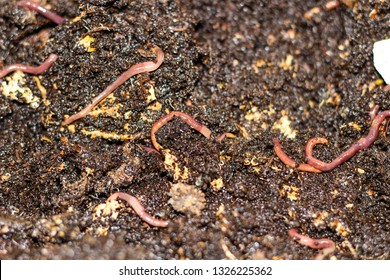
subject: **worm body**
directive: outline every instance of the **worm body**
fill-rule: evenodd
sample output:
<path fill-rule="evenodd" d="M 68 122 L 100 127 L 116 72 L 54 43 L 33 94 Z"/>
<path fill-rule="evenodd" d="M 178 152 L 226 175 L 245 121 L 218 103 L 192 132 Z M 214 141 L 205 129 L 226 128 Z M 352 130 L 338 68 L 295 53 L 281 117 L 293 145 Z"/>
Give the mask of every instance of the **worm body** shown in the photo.
<path fill-rule="evenodd" d="M 9 65 L 0 70 L 0 78 L 1 78 L 7 75 L 12 72 L 16 71 L 20 71 L 31 74 L 36 74 L 34 75 L 40 74 L 47 70 L 56 61 L 58 57 L 58 55 L 54 54 L 50 54 L 49 56 L 41 65 L 37 66 L 32 66 L 21 64 L 15 64 Z"/>
<path fill-rule="evenodd" d="M 328 163 L 319 160 L 313 157 L 312 152 L 313 149 L 316 144 L 326 144 L 328 141 L 324 138 L 313 138 L 309 140 L 306 146 L 305 150 L 307 162 L 313 167 L 322 171 L 330 171 L 351 158 L 359 151 L 364 149 L 370 146 L 376 139 L 379 133 L 379 128 L 382 122 L 386 119 L 390 117 L 390 109 L 379 113 L 373 120 L 368 134 L 360 139 L 356 142 L 347 150 L 341 154 L 335 159 L 332 162 Z"/>
<path fill-rule="evenodd" d="M 144 146 L 142 146 L 142 148 L 145 152 L 150 153 L 156 153 L 160 155 L 161 155 L 161 153 L 155 149 L 150 147 Z"/>
<path fill-rule="evenodd" d="M 221 143 L 226 137 L 229 138 L 235 138 L 234 134 L 227 132 L 225 132 L 221 134 L 215 138 L 216 141 Z"/>
<path fill-rule="evenodd" d="M 369 114 L 370 118 L 370 122 L 372 122 L 378 113 L 379 109 L 380 109 L 379 105 L 375 105 L 370 109 Z"/>
<path fill-rule="evenodd" d="M 151 134 L 151 140 L 154 147 L 158 152 L 162 147 L 157 141 L 156 138 L 155 133 L 162 127 L 176 116 L 193 128 L 202 134 L 207 138 L 210 138 L 211 132 L 206 126 L 200 123 L 187 114 L 181 112 L 175 111 L 172 112 L 162 117 L 153 124 L 155 125 L 152 126 L 150 134 Z"/>
<path fill-rule="evenodd" d="M 57 14 L 53 12 L 34 2 L 30 1 L 20 1 L 15 5 L 23 7 L 27 9 L 36 11 L 37 12 L 43 16 L 57 24 L 61 24 L 63 23 L 65 19 Z"/>
<path fill-rule="evenodd" d="M 126 201 L 128 205 L 132 207 L 133 209 L 141 219 L 147 223 L 152 226 L 161 227 L 167 227 L 169 223 L 169 221 L 157 219 L 152 216 L 146 212 L 143 206 L 136 197 L 130 195 L 122 192 L 118 192 L 113 194 L 108 198 L 108 201 L 112 200 L 116 200 L 120 199 Z"/>
<path fill-rule="evenodd" d="M 295 168 L 301 171 L 311 172 L 318 173 L 322 172 L 322 171 L 308 164 L 302 163 L 303 164 L 298 164 L 292 159 L 283 151 L 279 140 L 274 138 L 273 140 L 274 144 L 274 150 L 276 154 L 282 162 L 288 166 Z"/>
<path fill-rule="evenodd" d="M 92 101 L 92 102 L 79 112 L 69 117 L 62 122 L 62 125 L 67 125 L 73 122 L 78 119 L 82 118 L 89 114 L 92 109 L 99 103 L 130 78 L 137 74 L 154 71 L 161 65 L 164 59 L 164 54 L 162 50 L 158 47 L 151 48 L 156 55 L 156 62 L 145 62 L 133 65 L 127 71 L 122 74 L 111 84 L 103 91 L 96 97 Z"/>
<path fill-rule="evenodd" d="M 326 256 L 333 252 L 336 248 L 335 244 L 332 240 L 324 238 L 322 239 L 314 239 L 304 235 L 298 233 L 296 229 L 290 229 L 288 232 L 289 236 L 299 243 L 305 246 L 307 246 L 313 249 L 324 249 L 314 258 L 317 259 L 322 259 Z"/>

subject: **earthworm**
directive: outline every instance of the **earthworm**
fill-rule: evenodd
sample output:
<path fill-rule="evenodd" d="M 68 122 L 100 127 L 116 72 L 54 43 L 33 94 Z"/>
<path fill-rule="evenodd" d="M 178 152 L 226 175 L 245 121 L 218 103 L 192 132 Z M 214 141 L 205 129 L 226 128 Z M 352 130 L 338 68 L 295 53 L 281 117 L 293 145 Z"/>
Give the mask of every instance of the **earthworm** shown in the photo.
<path fill-rule="evenodd" d="M 231 138 L 235 138 L 235 135 L 231 133 L 227 132 L 225 132 L 215 138 L 216 141 L 221 143 L 226 137 Z"/>
<path fill-rule="evenodd" d="M 295 161 L 288 156 L 282 149 L 279 140 L 274 138 L 273 140 L 274 144 L 274 150 L 276 154 L 282 162 L 288 166 L 295 168 L 296 168 L 301 171 L 312 172 L 319 173 L 323 171 L 319 170 L 308 164 L 303 163 L 298 165 Z"/>
<path fill-rule="evenodd" d="M 0 71 L 0 78 L 1 78 L 7 75 L 12 72 L 16 71 L 20 71 L 31 74 L 36 74 L 34 75 L 40 74 L 47 70 L 56 61 L 58 57 L 58 55 L 54 54 L 50 54 L 49 56 L 41 65 L 37 66 L 31 66 L 20 64 L 12 64 L 5 67 L 1 70 Z"/>
<path fill-rule="evenodd" d="M 378 112 L 380 107 L 378 106 L 380 105 L 373 105 L 372 109 L 371 107 L 369 113 L 370 118 L 370 122 L 372 122 L 375 117 L 376 116 Z"/>
<path fill-rule="evenodd" d="M 92 100 L 92 102 L 79 112 L 65 119 L 62 123 L 62 125 L 67 125 L 73 122 L 78 119 L 82 118 L 89 114 L 92 109 L 99 103 L 130 78 L 137 74 L 154 71 L 161 65 L 164 59 L 164 52 L 157 46 L 151 49 L 156 55 L 156 62 L 148 61 L 150 62 L 144 62 L 131 66 L 127 71 L 123 73 L 111 84 L 108 87 Z"/>
<path fill-rule="evenodd" d="M 65 19 L 57 14 L 51 11 L 36 3 L 29 1 L 21 1 L 16 3 L 17 6 L 20 6 L 30 10 L 33 10 L 37 12 L 43 16 L 57 24 L 61 24 L 63 23 Z"/>
<path fill-rule="evenodd" d="M 128 205 L 132 207 L 133 209 L 141 219 L 147 223 L 152 226 L 161 227 L 167 227 L 170 221 L 157 219 L 152 216 L 146 212 L 143 206 L 136 197 L 130 195 L 122 192 L 118 192 L 113 194 L 108 198 L 108 201 L 121 199 L 122 200 L 126 201 Z"/>
<path fill-rule="evenodd" d="M 379 133 L 379 128 L 382 122 L 386 119 L 390 117 L 390 109 L 379 113 L 373 120 L 368 134 L 356 142 L 347 150 L 331 162 L 327 163 L 319 160 L 313 157 L 312 152 L 313 149 L 316 144 L 325 144 L 329 141 L 327 139 L 318 137 L 310 139 L 307 143 L 305 151 L 306 155 L 306 159 L 309 164 L 315 168 L 324 171 L 329 171 L 335 168 L 349 159 L 354 156 L 357 152 L 366 148 L 370 146 L 376 139 Z"/>
<path fill-rule="evenodd" d="M 150 147 L 144 146 L 142 146 L 142 148 L 145 152 L 150 153 L 156 153 L 161 155 L 161 153 L 155 149 Z"/>
<path fill-rule="evenodd" d="M 154 123 L 150 131 L 152 143 L 156 150 L 160 150 L 163 146 L 159 145 L 156 139 L 155 133 L 168 122 L 173 119 L 174 116 L 176 116 L 193 128 L 202 134 L 207 138 L 210 138 L 211 132 L 206 126 L 200 123 L 193 118 L 187 114 L 186 114 L 182 112 L 174 111 L 162 117 Z"/>
<path fill-rule="evenodd" d="M 332 240 L 324 238 L 320 239 L 314 239 L 304 235 L 298 233 L 296 229 L 290 229 L 288 232 L 289 236 L 299 243 L 303 245 L 307 246 L 313 249 L 324 249 L 314 258 L 318 260 L 321 259 L 333 252 L 336 248 L 335 244 Z"/>

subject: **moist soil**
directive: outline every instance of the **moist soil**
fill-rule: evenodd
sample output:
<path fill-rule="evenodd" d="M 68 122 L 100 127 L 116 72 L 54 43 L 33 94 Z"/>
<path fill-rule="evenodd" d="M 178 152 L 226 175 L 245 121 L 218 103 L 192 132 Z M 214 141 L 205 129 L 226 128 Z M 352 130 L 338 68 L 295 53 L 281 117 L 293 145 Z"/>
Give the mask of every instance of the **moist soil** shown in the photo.
<path fill-rule="evenodd" d="M 60 55 L 52 67 L 41 75 L 13 73 L 1 78 L 0 111 L 0 259 L 312 259 L 319 251 L 299 244 L 288 235 L 288 229 L 295 228 L 300 233 L 313 238 L 328 238 L 335 242 L 336 250 L 324 258 L 339 259 L 390 259 L 390 148 L 389 131 L 384 124 L 375 143 L 332 171 L 320 173 L 303 172 L 283 164 L 274 152 L 273 138 L 278 138 L 287 154 L 300 163 L 304 163 L 304 148 L 307 140 L 315 136 L 328 138 L 329 145 L 318 145 L 313 152 L 316 157 L 329 162 L 369 132 L 370 110 L 376 103 L 383 110 L 390 110 L 390 99 L 379 74 L 373 66 L 372 49 L 375 42 L 389 37 L 390 1 L 346 1 L 333 9 L 326 9 L 327 1 L 255 0 L 138 1 L 114 0 L 75 1 L 63 0 L 41 1 L 46 7 L 66 18 L 63 24 L 57 25 L 38 14 L 15 5 L 15 1 L 0 0 L 0 67 L 15 63 L 39 65 L 52 53 Z M 153 46 L 159 46 L 165 54 L 164 62 L 156 71 L 136 75 L 122 85 L 87 116 L 67 126 L 60 125 L 66 117 L 78 112 L 122 73 L 134 64 L 154 60 Z M 154 122 L 171 111 L 188 113 L 212 131 L 210 140 L 175 117 L 156 133 L 157 140 L 163 148 L 159 154 L 151 150 L 150 130 Z M 106 204 L 107 198 L 118 190 L 137 197 L 151 216 L 171 221 L 166 228 L 151 227 L 123 202 Z M 5 95 L 9 87 L 16 88 L 14 96 Z M 224 133 L 230 133 L 221 141 L 217 138 Z"/>

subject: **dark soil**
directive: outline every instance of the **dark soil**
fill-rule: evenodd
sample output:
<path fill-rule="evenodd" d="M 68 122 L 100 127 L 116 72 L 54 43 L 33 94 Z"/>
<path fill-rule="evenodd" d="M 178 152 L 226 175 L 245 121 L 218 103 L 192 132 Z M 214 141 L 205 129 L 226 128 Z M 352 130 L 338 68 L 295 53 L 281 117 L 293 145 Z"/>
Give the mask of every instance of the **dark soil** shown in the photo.
<path fill-rule="evenodd" d="M 23 87 L 31 89 L 40 106 L 34 106 L 19 94 L 14 101 L 0 93 L 0 259 L 310 259 L 319 252 L 299 244 L 288 236 L 288 229 L 293 228 L 310 237 L 333 239 L 338 249 L 326 258 L 349 259 L 390 259 L 390 133 L 383 130 L 375 143 L 332 171 L 319 174 L 301 172 L 284 165 L 274 153 L 272 138 L 279 138 L 285 151 L 299 162 L 304 162 L 303 152 L 306 141 L 313 136 L 328 137 L 329 145 L 316 147 L 315 156 L 329 162 L 369 131 L 369 109 L 375 103 L 383 110 L 390 110 L 390 100 L 372 63 L 372 48 L 375 41 L 390 37 L 390 2 L 378 0 L 357 1 L 352 8 L 342 4 L 331 11 L 324 8 L 326 1 L 250 0 L 143 1 L 111 0 L 80 1 L 60 0 L 44 1 L 48 7 L 68 20 L 57 26 L 38 14 L 15 6 L 15 1 L 0 0 L 0 66 L 16 63 L 38 65 L 54 52 L 60 57 L 47 72 L 38 76 L 25 74 Z M 99 104 L 100 114 L 92 114 L 66 127 L 59 125 L 64 118 L 79 111 L 132 64 L 153 60 L 152 46 L 158 46 L 165 52 L 165 60 L 157 71 L 135 76 L 115 91 L 113 97 Z M 166 229 L 149 226 L 124 204 L 111 215 L 103 216 L 100 211 L 109 196 L 118 190 L 137 196 L 151 215 L 173 221 Z M 162 155 L 146 152 L 143 147 L 152 147 L 149 133 L 153 123 L 173 109 L 191 115 L 212 130 L 212 139 L 206 138 L 178 119 L 173 120 L 157 132 L 158 142 L 166 149 Z M 176 209 L 169 203 L 171 184 L 186 183 L 204 194 L 206 201 L 200 215 Z M 214 139 L 225 131 L 236 135 L 219 142 Z M 91 41 L 90 49 L 79 42 L 88 36 Z M 10 74 L 0 80 L 4 83 L 14 76 Z M 168 155 L 175 158 L 171 166 L 167 162 Z M 316 7 L 320 8 L 310 16 L 307 12 Z M 148 99 L 154 89 L 156 100 Z"/>

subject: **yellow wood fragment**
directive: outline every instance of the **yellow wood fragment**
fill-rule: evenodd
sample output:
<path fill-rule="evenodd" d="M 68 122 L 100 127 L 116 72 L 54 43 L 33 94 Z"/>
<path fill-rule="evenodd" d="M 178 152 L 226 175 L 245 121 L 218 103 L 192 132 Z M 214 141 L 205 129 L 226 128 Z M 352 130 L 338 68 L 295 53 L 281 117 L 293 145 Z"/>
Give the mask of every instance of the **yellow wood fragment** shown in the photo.
<path fill-rule="evenodd" d="M 41 84 L 40 80 L 37 76 L 33 76 L 33 78 L 35 81 L 39 90 L 40 90 L 43 102 L 46 105 L 50 105 L 50 101 L 47 98 L 47 91 L 45 87 Z"/>
<path fill-rule="evenodd" d="M 349 235 L 350 231 L 347 227 L 344 226 L 340 220 L 336 218 L 335 220 L 330 223 L 330 224 L 334 229 L 335 227 L 336 232 L 341 236 L 345 237 L 345 236 Z"/>
<path fill-rule="evenodd" d="M 42 136 L 41 139 L 42 141 L 46 141 L 47 142 L 52 143 L 52 140 L 49 138 L 45 136 Z"/>
<path fill-rule="evenodd" d="M 11 179 L 11 174 L 7 173 L 3 174 L 0 176 L 0 182 L 4 182 L 8 180 L 10 177 Z"/>
<path fill-rule="evenodd" d="M 319 7 L 315 7 L 311 9 L 304 14 L 304 18 L 309 19 L 307 20 L 311 20 L 313 17 L 313 16 L 321 12 L 321 9 Z"/>
<path fill-rule="evenodd" d="M 26 82 L 25 78 L 25 74 L 21 71 L 17 71 L 12 74 L 6 77 L 1 84 L 0 88 L 0 92 L 6 97 L 12 100 L 17 101 L 21 103 L 28 104 L 35 109 L 39 107 L 40 99 L 36 96 L 34 96 L 30 88 L 24 86 Z"/>
<path fill-rule="evenodd" d="M 299 188 L 294 186 L 290 185 L 283 184 L 282 188 L 279 188 L 279 192 L 280 196 L 285 196 L 291 200 L 291 201 L 295 201 L 298 200 L 299 196 Z"/>
<path fill-rule="evenodd" d="M 224 185 L 223 180 L 222 178 L 220 178 L 213 180 L 210 184 L 213 188 L 216 191 L 218 191 L 222 189 Z"/>
<path fill-rule="evenodd" d="M 162 104 L 159 102 L 154 102 L 154 103 L 148 106 L 147 109 L 149 110 L 156 111 L 160 111 L 162 108 Z"/>
<path fill-rule="evenodd" d="M 187 167 L 185 166 L 182 168 L 179 163 L 177 157 L 173 155 L 169 149 L 166 149 L 161 152 L 164 154 L 164 167 L 168 170 L 172 171 L 174 179 L 177 180 L 182 179 L 180 180 L 185 180 L 189 178 L 189 172 Z"/>
<path fill-rule="evenodd" d="M 82 129 L 81 132 L 86 135 L 89 136 L 93 139 L 99 137 L 99 138 L 115 140 L 119 140 L 123 141 L 135 139 L 136 135 L 120 134 L 118 134 L 114 132 L 104 132 L 99 130 L 95 130 L 89 131 L 85 129 Z"/>
<path fill-rule="evenodd" d="M 220 205 L 216 213 L 216 216 L 219 217 L 224 214 L 222 213 L 225 211 L 225 207 L 222 203 L 222 205 Z"/>
<path fill-rule="evenodd" d="M 94 52 L 96 49 L 90 45 L 93 43 L 94 43 L 95 39 L 92 37 L 88 35 L 77 42 L 78 45 L 82 45 L 87 51 L 88 52 Z"/>
<path fill-rule="evenodd" d="M 357 168 L 358 173 L 360 174 L 364 174 L 365 172 L 365 170 L 360 168 Z"/>
<path fill-rule="evenodd" d="M 82 11 L 80 15 L 74 18 L 69 22 L 72 23 L 72 24 L 77 22 L 81 20 L 83 16 L 84 17 L 86 13 L 85 11 Z"/>
<path fill-rule="evenodd" d="M 294 58 L 291 54 L 287 54 L 285 59 L 280 62 L 278 66 L 284 70 L 286 70 L 284 71 L 290 70 L 292 69 L 292 65 Z"/>

